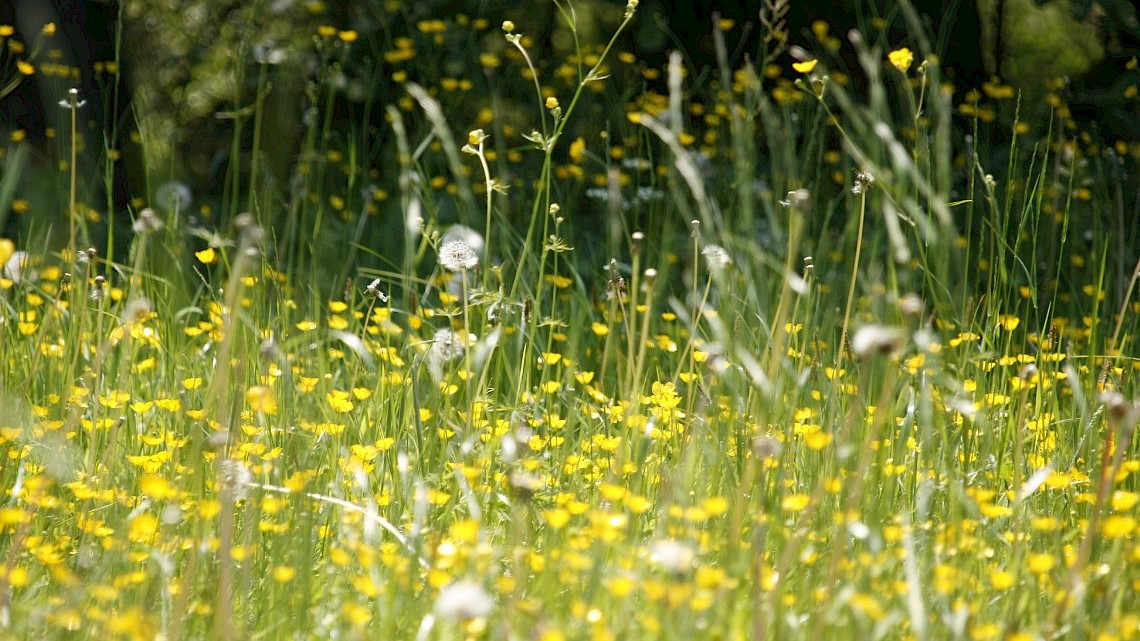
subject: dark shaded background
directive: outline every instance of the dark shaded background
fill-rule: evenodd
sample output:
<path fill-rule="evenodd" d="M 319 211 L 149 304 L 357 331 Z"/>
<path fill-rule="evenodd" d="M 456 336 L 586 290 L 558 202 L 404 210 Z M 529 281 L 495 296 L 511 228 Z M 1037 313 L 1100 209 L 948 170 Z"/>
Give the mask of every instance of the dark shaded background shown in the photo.
<path fill-rule="evenodd" d="M 79 164 L 84 201 L 125 217 L 132 206 L 153 202 L 156 188 L 143 180 L 141 149 L 131 141 L 135 118 L 164 118 L 162 127 L 149 123 L 169 155 L 159 159 L 188 187 L 202 210 L 231 216 L 245 204 L 240 185 L 267 184 L 288 202 L 308 112 L 331 107 L 329 139 L 344 146 L 361 139 L 362 165 L 390 176 L 391 132 L 383 125 L 384 107 L 402 95 L 390 78 L 402 66 L 385 63 L 382 53 L 427 19 L 465 15 L 488 24 L 482 30 L 450 31 L 439 35 L 434 58 L 415 60 L 409 80 L 416 81 L 415 65 L 432 65 L 435 76 L 479 75 L 477 59 L 487 49 L 509 56 L 497 27 L 504 16 L 515 16 L 532 41 L 529 48 L 545 78 L 565 53 L 566 28 L 553 3 L 525 3 L 520 0 L 441 0 L 399 4 L 398 10 L 379 0 L 329 3 L 321 16 L 275 10 L 276 2 L 256 14 L 243 2 L 219 0 L 186 3 L 172 11 L 142 1 L 56 0 L 0 0 L 0 22 L 17 25 L 19 39 L 33 44 L 43 24 L 54 21 L 59 28 L 50 45 L 60 51 L 58 63 L 78 70 L 76 78 L 47 78 L 41 73 L 0 99 L 4 127 L 22 130 L 44 166 L 65 155 L 67 111 L 57 106 L 69 86 L 78 86 L 87 104 L 80 113 L 84 148 Z M 762 2 L 642 0 L 633 28 L 623 35 L 618 48 L 636 54 L 636 69 L 662 69 L 671 50 L 682 50 L 691 71 L 685 88 L 696 101 L 713 88 L 717 59 L 713 42 L 714 15 L 736 25 L 725 32 L 729 63 L 736 68 L 756 59 L 764 31 L 757 21 Z M 1138 50 L 1136 11 L 1127 1 L 1111 0 L 1097 4 L 1070 2 L 1075 17 L 1097 21 L 1106 44 L 1106 58 L 1084 77 L 1071 78 L 1066 98 L 1078 125 L 1109 145 L 1118 139 L 1137 140 L 1138 101 L 1124 99 L 1124 87 L 1138 75 L 1126 66 Z M 846 34 L 851 28 L 879 36 L 890 46 L 919 46 L 896 3 L 845 0 L 833 3 L 791 2 L 783 22 L 787 43 L 832 56 L 828 64 L 852 77 L 856 94 L 860 91 L 860 69 Z M 1003 45 L 1001 20 L 987 26 L 975 0 L 945 3 L 915 0 L 933 50 L 960 93 L 1000 73 L 1004 61 L 1019 54 Z M 266 50 L 299 51 L 312 47 L 312 32 L 324 23 L 358 30 L 360 35 L 342 61 L 348 84 L 330 103 L 310 93 L 321 63 L 314 58 L 294 57 L 281 64 L 265 64 Z M 264 77 L 273 84 L 272 99 L 262 104 L 270 135 L 262 137 L 261 175 L 252 177 L 248 154 L 232 162 L 233 150 L 253 147 L 251 127 L 237 128 L 223 114 L 251 107 Z M 602 42 L 621 16 L 624 1 L 578 2 L 579 31 L 586 42 Z M 505 84 L 488 73 L 486 89 L 501 97 L 505 110 L 530 100 L 526 83 Z M 625 94 L 607 104 L 610 110 L 642 91 L 664 91 L 664 81 L 647 73 L 626 79 Z M 244 66 L 236 85 L 210 89 L 214 79 L 233 72 L 234 65 Z M 119 74 L 96 70 L 101 63 L 119 60 Z M 471 122 L 470 110 L 457 103 L 458 120 Z M 108 163 L 104 148 L 120 151 L 122 159 Z M 133 91 L 145 87 L 147 102 L 135 101 Z M 816 20 L 829 23 L 825 35 L 812 28 Z M 1007 21 L 1017 18 L 1002 10 L 1005 0 L 994 0 Z M 786 53 L 776 62 L 786 68 L 793 59 Z M 601 100 L 592 116 L 607 111 Z"/>

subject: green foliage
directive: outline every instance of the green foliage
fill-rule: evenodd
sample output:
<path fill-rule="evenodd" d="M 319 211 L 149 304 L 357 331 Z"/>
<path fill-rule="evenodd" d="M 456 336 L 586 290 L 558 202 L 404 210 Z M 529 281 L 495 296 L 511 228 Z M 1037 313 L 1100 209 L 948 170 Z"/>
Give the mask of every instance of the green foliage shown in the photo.
<path fill-rule="evenodd" d="M 288 55 L 320 61 L 304 81 L 311 117 L 301 121 L 287 189 L 259 170 L 273 141 L 271 98 L 250 100 L 233 84 L 231 167 L 218 200 L 181 208 L 177 188 L 140 204 L 128 259 L 115 264 L 70 245 L 58 254 L 0 239 L 0 487 L 0 634 L 14 638 L 817 639 L 1128 639 L 1140 632 L 1140 470 L 1135 243 L 1117 189 L 1131 182 L 1136 150 L 1123 145 L 1113 165 L 1094 143 L 1069 134 L 1058 92 L 1050 120 L 1021 120 L 1012 87 L 995 82 L 957 104 L 934 63 L 869 38 L 857 45 L 868 88 L 858 94 L 810 46 L 792 68 L 723 70 L 704 93 L 688 92 L 681 64 L 650 70 L 614 43 L 638 18 L 631 1 L 600 37 L 587 39 L 574 4 L 554 4 L 573 45 L 539 61 L 525 13 L 418 23 L 403 3 L 382 4 L 392 41 L 371 55 L 398 59 L 373 120 L 345 107 L 367 35 L 305 6 L 292 25 L 313 21 L 311 33 L 286 45 Z M 232 72 L 269 97 L 271 69 L 235 54 Z M 183 171 L 173 153 L 149 175 L 159 185 Z M 453 47 L 470 54 L 451 71 Z M 259 33 L 233 31 L 247 45 Z"/>

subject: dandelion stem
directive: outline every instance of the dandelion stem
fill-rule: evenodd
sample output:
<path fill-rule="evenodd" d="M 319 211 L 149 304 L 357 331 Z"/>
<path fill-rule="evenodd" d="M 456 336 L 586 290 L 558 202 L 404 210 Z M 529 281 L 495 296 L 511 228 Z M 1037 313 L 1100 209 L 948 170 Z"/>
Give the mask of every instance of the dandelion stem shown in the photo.
<path fill-rule="evenodd" d="M 864 232 L 867 198 L 867 191 L 865 188 L 860 195 L 860 207 L 851 277 L 849 286 L 836 358 L 836 369 L 841 368 L 847 349 L 847 341 L 850 318 L 854 301 Z"/>

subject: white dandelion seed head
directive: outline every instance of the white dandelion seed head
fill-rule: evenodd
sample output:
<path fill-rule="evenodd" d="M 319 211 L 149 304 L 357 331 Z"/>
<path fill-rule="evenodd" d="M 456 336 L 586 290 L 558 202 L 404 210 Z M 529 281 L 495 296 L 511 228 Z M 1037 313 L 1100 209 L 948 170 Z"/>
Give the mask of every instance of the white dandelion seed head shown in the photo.
<path fill-rule="evenodd" d="M 786 280 L 789 287 L 792 291 L 799 295 L 803 295 L 809 292 L 809 286 L 807 281 L 797 274 L 790 272 L 786 275 Z"/>
<path fill-rule="evenodd" d="M 91 247 L 91 248 L 76 250 L 74 257 L 75 264 L 79 266 L 84 266 L 94 260 L 99 255 L 95 248 Z"/>
<path fill-rule="evenodd" d="M 810 192 L 806 189 L 801 188 L 795 190 L 789 191 L 784 199 L 779 201 L 782 206 L 787 207 L 805 208 L 810 202 Z"/>
<path fill-rule="evenodd" d="M 101 275 L 95 276 L 95 278 L 90 290 L 90 299 L 94 301 L 102 300 L 106 297 L 109 288 L 105 277 Z"/>
<path fill-rule="evenodd" d="M 708 244 L 700 251 L 703 257 L 709 270 L 714 271 L 719 271 L 724 269 L 732 263 L 732 259 L 726 250 L 721 246 L 714 244 Z"/>
<path fill-rule="evenodd" d="M 10 280 L 14 283 L 18 284 L 22 282 L 35 282 L 38 278 L 38 274 L 33 270 L 29 269 L 30 255 L 23 250 L 14 252 L 3 266 L 0 266 L 0 277 Z"/>
<path fill-rule="evenodd" d="M 873 324 L 864 326 L 857 330 L 851 340 L 851 350 L 858 358 L 863 359 L 882 354 L 889 354 L 897 351 L 902 348 L 906 340 L 906 333 L 900 328 Z"/>
<path fill-rule="evenodd" d="M 493 599 L 481 585 L 472 581 L 462 580 L 444 587 L 436 600 L 434 608 L 437 615 L 443 619 L 456 620 L 469 620 L 479 618 L 484 618 L 489 615 L 494 605 Z"/>
<path fill-rule="evenodd" d="M 1111 424 L 1121 425 L 1126 424 L 1133 424 L 1140 416 L 1140 403 L 1127 399 L 1118 389 L 1108 388 L 1099 395 L 1098 399 L 1104 406 L 1107 411 Z"/>
<path fill-rule="evenodd" d="M 145 208 L 139 212 L 139 216 L 132 224 L 132 229 L 136 234 L 143 235 L 150 235 L 163 229 L 164 224 L 153 209 L 149 208 Z"/>
<path fill-rule="evenodd" d="M 184 184 L 176 181 L 170 181 L 158 187 L 155 193 L 155 203 L 162 209 L 171 212 L 180 212 L 186 210 L 192 202 L 192 194 L 190 188 Z"/>
<path fill-rule="evenodd" d="M 913 339 L 917 347 L 922 350 L 929 353 L 934 353 L 941 349 L 940 337 L 928 328 L 922 328 L 913 333 Z"/>
<path fill-rule="evenodd" d="M 183 511 L 179 505 L 169 504 L 163 507 L 161 519 L 164 524 L 171 525 L 177 524 L 182 521 Z"/>
<path fill-rule="evenodd" d="M 524 472 L 514 472 L 509 479 L 512 488 L 519 497 L 525 499 L 529 499 L 536 493 L 542 490 L 545 486 L 545 482 L 538 476 Z"/>
<path fill-rule="evenodd" d="M 457 238 L 444 241 L 439 249 L 439 262 L 446 269 L 450 271 L 465 271 L 475 268 L 478 264 L 478 256 L 475 250 L 467 241 Z"/>
<path fill-rule="evenodd" d="M 674 574 L 684 573 L 692 569 L 695 553 L 691 546 L 673 539 L 658 539 L 648 546 L 649 560 L 662 569 Z"/>
<path fill-rule="evenodd" d="M 859 171 L 856 176 L 854 184 L 851 189 L 852 193 L 855 195 L 859 195 L 868 190 L 873 184 L 875 180 L 873 175 L 867 171 Z"/>
<path fill-rule="evenodd" d="M 286 61 L 288 56 L 285 48 L 277 46 L 272 42 L 267 41 L 254 45 L 253 50 L 254 60 L 260 64 L 271 65 L 279 65 Z"/>
<path fill-rule="evenodd" d="M 442 361 L 449 361 L 459 357 L 463 354 L 463 346 L 460 338 L 448 329 L 440 329 L 435 332 L 432 339 L 431 352 L 433 357 L 438 358 Z"/>
<path fill-rule="evenodd" d="M 977 408 L 972 397 L 963 397 L 952 398 L 949 404 L 950 408 L 968 419 L 973 420 L 977 413 Z"/>
<path fill-rule="evenodd" d="M 902 314 L 906 316 L 916 316 L 922 313 L 924 305 L 922 298 L 913 293 L 907 293 L 899 299 L 899 309 Z"/>
<path fill-rule="evenodd" d="M 87 104 L 87 100 L 81 100 L 78 98 L 79 94 L 79 88 L 73 87 L 68 89 L 68 98 L 59 101 L 59 106 L 66 109 L 81 108 Z"/>
<path fill-rule="evenodd" d="M 124 319 L 128 322 L 139 322 L 144 320 L 153 312 L 154 306 L 150 299 L 143 297 L 138 297 L 130 300 L 127 304 L 124 315 Z"/>
<path fill-rule="evenodd" d="M 245 497 L 252 483 L 252 474 L 248 467 L 242 462 L 234 459 L 225 459 L 219 463 L 218 477 L 219 489 L 236 499 L 240 499 Z"/>
<path fill-rule="evenodd" d="M 366 293 L 376 299 L 381 303 L 387 303 L 389 299 L 388 295 L 381 289 L 382 283 L 380 279 L 376 277 L 366 288 Z"/>
<path fill-rule="evenodd" d="M 763 435 L 756 438 L 753 442 L 753 450 L 760 459 L 765 460 L 777 459 L 783 451 L 783 444 L 776 438 L 770 435 Z"/>
<path fill-rule="evenodd" d="M 462 338 L 448 329 L 440 329 L 435 332 L 427 353 L 427 361 L 430 373 L 436 381 L 442 381 L 444 374 L 443 366 L 447 363 L 461 357 L 464 353 L 465 345 Z"/>
<path fill-rule="evenodd" d="M 849 534 L 856 540 L 864 540 L 868 538 L 870 534 L 870 528 L 865 524 L 859 521 L 855 521 L 848 524 L 847 529 Z"/>

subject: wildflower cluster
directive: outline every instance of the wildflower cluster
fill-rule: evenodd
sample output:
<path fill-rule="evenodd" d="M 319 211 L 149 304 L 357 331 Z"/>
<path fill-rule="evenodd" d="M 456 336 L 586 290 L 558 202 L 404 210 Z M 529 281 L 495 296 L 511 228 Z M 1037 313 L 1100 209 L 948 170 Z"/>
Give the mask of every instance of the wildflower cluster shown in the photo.
<path fill-rule="evenodd" d="M 669 95 L 652 93 L 654 74 L 613 39 L 593 48 L 577 28 L 585 13 L 555 2 L 574 38 L 569 60 L 534 60 L 529 15 L 408 20 L 393 2 L 371 72 L 404 88 L 384 112 L 380 149 L 347 141 L 317 107 L 292 179 L 218 205 L 163 176 L 150 200 L 133 209 L 128 259 L 75 245 L 55 254 L 25 240 L 0 238 L 0 627 L 15 638 L 151 639 L 276 637 L 589 640 L 682 638 L 1125 639 L 1140 637 L 1140 461 L 1136 278 L 1110 283 L 1115 237 L 1073 235 L 1081 196 L 1095 174 L 1072 154 L 955 196 L 958 153 L 934 126 L 960 110 L 924 84 L 926 69 L 909 48 L 880 55 L 883 104 L 856 104 L 832 69 L 827 28 L 812 27 L 822 50 L 722 74 L 706 96 L 674 65 Z M 377 29 L 326 20 L 324 3 L 308 3 L 305 44 L 259 43 L 259 65 L 278 66 L 311 55 L 311 102 L 339 107 L 361 91 L 356 62 Z M 632 97 L 605 77 L 633 77 L 652 91 Z M 476 58 L 441 53 L 470 40 L 487 50 Z M 632 0 L 612 17 L 627 29 L 641 7 Z M 250 214 L 219 215 L 232 201 L 250 202 Z M 624 100 L 624 119 L 595 107 Z M 279 206 L 288 225 L 265 224 Z M 967 175 L 985 162 L 973 150 Z"/>

